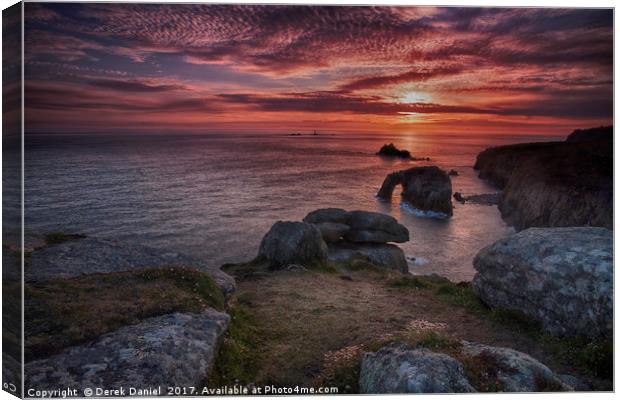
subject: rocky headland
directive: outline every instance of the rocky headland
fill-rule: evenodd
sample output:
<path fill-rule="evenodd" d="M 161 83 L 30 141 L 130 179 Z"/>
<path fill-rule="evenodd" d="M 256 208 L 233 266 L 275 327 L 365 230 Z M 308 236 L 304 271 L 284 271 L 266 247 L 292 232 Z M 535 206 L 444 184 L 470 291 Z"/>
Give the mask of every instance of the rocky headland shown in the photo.
<path fill-rule="evenodd" d="M 503 218 L 518 230 L 530 227 L 552 227 L 595 226 L 613 229 L 613 126 L 582 130 L 576 130 L 563 142 L 531 143 L 496 147 L 487 149 L 478 155 L 474 168 L 480 171 L 479 176 L 490 181 L 503 190 L 498 204 Z"/>

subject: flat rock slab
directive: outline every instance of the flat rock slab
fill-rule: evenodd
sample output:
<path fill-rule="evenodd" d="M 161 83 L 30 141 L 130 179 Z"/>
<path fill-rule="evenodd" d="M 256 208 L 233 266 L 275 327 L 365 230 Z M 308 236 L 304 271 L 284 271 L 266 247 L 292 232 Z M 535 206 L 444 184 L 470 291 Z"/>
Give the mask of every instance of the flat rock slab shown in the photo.
<path fill-rule="evenodd" d="M 227 298 L 235 291 L 235 282 L 233 278 L 222 271 L 217 267 L 208 266 L 194 258 L 173 252 L 168 252 L 143 246 L 101 238 L 88 237 L 82 239 L 72 240 L 33 251 L 28 268 L 25 272 L 25 281 L 30 282 L 37 282 L 49 280 L 55 278 L 68 278 L 97 273 L 111 273 L 150 268 L 181 266 L 194 267 L 210 275 Z"/>
<path fill-rule="evenodd" d="M 481 250 L 474 259 L 474 267 L 478 272 L 473 279 L 473 287 L 477 295 L 490 306 L 517 310 L 539 321 L 547 331 L 555 334 L 577 336 L 610 336 L 613 328 L 613 232 L 604 228 L 584 227 L 568 228 L 531 228 L 497 242 Z"/>
<path fill-rule="evenodd" d="M 230 319 L 229 315 L 210 309 L 200 314 L 176 313 L 148 319 L 136 325 L 127 326 L 101 337 L 94 343 L 70 348 L 59 354 L 43 360 L 34 361 L 25 365 L 26 389 L 51 390 L 61 387 L 77 388 L 81 395 L 83 388 L 94 388 L 115 389 L 119 387 L 197 386 L 208 377 L 220 339 L 227 329 Z"/>

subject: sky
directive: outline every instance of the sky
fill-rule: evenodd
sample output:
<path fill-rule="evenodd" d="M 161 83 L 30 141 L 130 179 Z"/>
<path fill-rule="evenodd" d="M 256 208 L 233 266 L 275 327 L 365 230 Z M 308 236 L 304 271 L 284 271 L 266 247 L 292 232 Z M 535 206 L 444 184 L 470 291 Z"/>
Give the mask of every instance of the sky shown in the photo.
<path fill-rule="evenodd" d="M 308 132 L 316 129 L 320 132 L 500 134 L 559 134 L 582 128 L 613 123 L 613 15 L 610 9 L 377 7 L 144 4 L 80 4 L 26 3 L 25 23 L 26 132 Z"/>

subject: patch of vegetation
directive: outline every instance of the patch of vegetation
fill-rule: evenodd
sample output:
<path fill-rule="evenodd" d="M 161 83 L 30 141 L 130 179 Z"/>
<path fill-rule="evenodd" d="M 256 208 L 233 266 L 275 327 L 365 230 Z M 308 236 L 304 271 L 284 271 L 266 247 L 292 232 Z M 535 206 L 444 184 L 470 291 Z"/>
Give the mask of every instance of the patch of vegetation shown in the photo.
<path fill-rule="evenodd" d="M 359 379 L 361 364 L 362 349 L 357 347 L 346 349 L 342 349 L 345 351 L 333 352 L 326 357 L 321 375 L 316 379 L 315 386 L 328 387 L 338 387 L 340 394 L 355 394 L 359 393 Z"/>
<path fill-rule="evenodd" d="M 498 378 L 498 372 L 502 371 L 508 373 L 517 371 L 503 362 L 489 352 L 484 351 L 475 356 L 467 356 L 460 353 L 456 358 L 462 363 L 469 382 L 478 392 L 499 392 L 504 391 L 503 383 Z"/>
<path fill-rule="evenodd" d="M 263 278 L 269 276 L 272 272 L 283 270 L 288 266 L 271 262 L 261 257 L 256 257 L 256 258 L 248 262 L 233 264 L 225 264 L 220 268 L 234 277 L 238 280 L 249 280 Z M 311 264 L 302 266 L 311 271 L 322 273 L 336 273 L 339 271 L 336 264 L 329 262 Z"/>
<path fill-rule="evenodd" d="M 452 305 L 455 305 L 463 307 L 472 312 L 477 313 L 485 313 L 489 311 L 489 308 L 477 297 L 472 288 L 471 284 L 464 282 L 455 284 L 455 283 L 450 282 L 448 283 L 444 283 L 435 288 L 435 294 L 442 300 Z"/>
<path fill-rule="evenodd" d="M 452 338 L 438 333 L 433 331 L 425 331 L 418 336 L 414 341 L 416 347 L 422 347 L 432 349 L 439 349 L 446 350 L 459 348 L 462 345 L 458 341 Z"/>
<path fill-rule="evenodd" d="M 427 289 L 431 287 L 429 283 L 422 279 L 418 277 L 414 276 L 403 276 L 398 278 L 388 281 L 388 286 L 393 288 L 402 289 Z"/>
<path fill-rule="evenodd" d="M 339 272 L 339 271 L 338 267 L 334 264 L 329 262 L 324 262 L 322 263 L 316 263 L 312 265 L 306 266 L 309 270 L 317 272 L 324 273 L 335 274 Z"/>
<path fill-rule="evenodd" d="M 595 338 L 595 339 L 564 337 L 558 337 L 547 333 L 541 332 L 537 337 L 544 349 L 557 355 L 565 362 L 578 368 L 590 375 L 604 379 L 613 379 L 613 342 L 611 338 Z"/>
<path fill-rule="evenodd" d="M 212 278 L 207 274 L 191 268 L 159 268 L 107 274 L 96 274 L 68 279 L 56 279 L 45 282 L 25 285 L 25 351 L 26 361 L 50 355 L 70 346 L 86 342 L 126 325 L 137 323 L 146 318 L 177 312 L 200 312 L 208 306 L 222 311 L 224 307 L 224 297 Z"/>
<path fill-rule="evenodd" d="M 69 234 L 61 232 L 53 232 L 45 235 L 45 241 L 47 245 L 53 245 L 58 244 L 69 241 L 81 239 L 86 238 L 86 236 L 81 234 Z"/>
<path fill-rule="evenodd" d="M 250 308 L 239 302 L 228 310 L 231 320 L 226 334 L 218 350 L 211 375 L 208 383 L 212 386 L 216 387 L 238 383 L 244 385 L 255 383 L 257 374 L 263 359 L 261 352 L 261 334 L 256 320 Z"/>

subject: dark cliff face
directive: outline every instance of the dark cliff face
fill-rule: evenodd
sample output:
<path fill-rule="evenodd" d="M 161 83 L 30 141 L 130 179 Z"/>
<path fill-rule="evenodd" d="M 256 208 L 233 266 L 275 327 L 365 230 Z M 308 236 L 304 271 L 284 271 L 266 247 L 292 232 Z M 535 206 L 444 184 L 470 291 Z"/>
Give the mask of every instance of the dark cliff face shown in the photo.
<path fill-rule="evenodd" d="M 599 226 L 613 229 L 613 152 L 612 127 L 575 131 L 566 142 L 530 143 L 489 148 L 478 155 L 474 168 L 480 171 L 479 177 L 490 181 L 503 189 L 499 204 L 499 208 L 505 221 L 519 230 L 531 227 L 587 226 Z"/>

